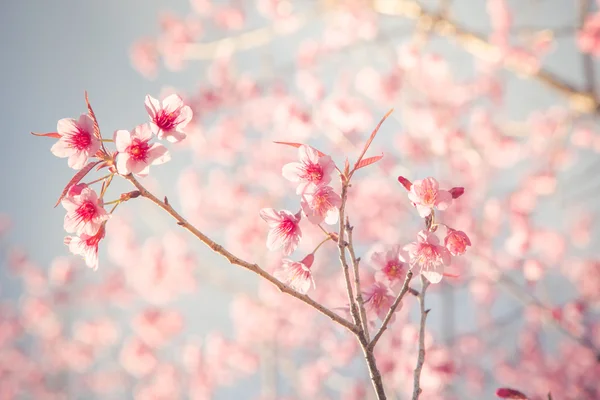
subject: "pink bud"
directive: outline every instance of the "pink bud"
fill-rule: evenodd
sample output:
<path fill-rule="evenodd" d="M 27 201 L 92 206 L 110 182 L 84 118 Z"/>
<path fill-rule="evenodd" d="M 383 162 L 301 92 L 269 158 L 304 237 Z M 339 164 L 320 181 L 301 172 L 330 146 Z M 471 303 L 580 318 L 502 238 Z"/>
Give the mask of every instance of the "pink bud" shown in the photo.
<path fill-rule="evenodd" d="M 496 392 L 496 396 L 500 398 L 510 399 L 517 400 L 528 400 L 527 396 L 520 392 L 516 390 L 508 388 L 499 388 Z"/>
<path fill-rule="evenodd" d="M 453 199 L 457 199 L 458 198 L 464 194 L 464 188 L 462 187 L 457 187 L 450 189 L 450 191 L 449 191 L 452 196 Z"/>
<path fill-rule="evenodd" d="M 310 268 L 312 265 L 314 261 L 314 254 L 312 253 L 310 254 L 309 254 L 300 262 L 303 264 L 308 268 Z"/>
<path fill-rule="evenodd" d="M 410 191 L 412 186 L 412 183 L 407 179 L 402 176 L 400 176 L 399 175 L 398 180 L 404 187 L 407 191 Z"/>

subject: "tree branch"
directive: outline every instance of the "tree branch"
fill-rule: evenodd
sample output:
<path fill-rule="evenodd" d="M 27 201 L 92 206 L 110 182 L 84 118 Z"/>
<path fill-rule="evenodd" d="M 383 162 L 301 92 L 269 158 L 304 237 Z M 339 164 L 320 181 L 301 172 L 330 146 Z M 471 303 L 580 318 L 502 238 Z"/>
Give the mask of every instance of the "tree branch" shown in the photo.
<path fill-rule="evenodd" d="M 197 238 L 208 246 L 212 250 L 225 258 L 232 264 L 240 266 L 255 273 L 270 282 L 282 292 L 286 293 L 309 305 L 355 334 L 359 332 L 359 327 L 343 318 L 309 297 L 298 292 L 283 283 L 261 268 L 259 265 L 250 263 L 237 257 L 205 235 L 174 210 L 167 200 L 162 201 L 148 191 L 145 187 L 140 184 L 134 176 L 130 174 L 124 177 L 129 181 L 140 191 L 140 195 L 148 199 L 164 210 L 174 218 L 178 224 L 190 232 Z"/>
<path fill-rule="evenodd" d="M 420 306 L 420 315 L 419 344 L 418 357 L 417 364 L 414 371 L 413 392 L 412 400 L 418 400 L 422 390 L 420 386 L 420 378 L 425 359 L 425 330 L 426 320 L 429 310 L 425 310 L 425 294 L 426 290 L 429 285 L 429 281 L 427 280 L 421 275 L 422 290 L 418 298 Z"/>
<path fill-rule="evenodd" d="M 363 330 L 365 334 L 366 339 L 367 343 L 370 339 L 368 328 L 368 324 L 362 294 L 360 281 L 359 266 L 360 259 L 356 258 L 356 257 L 353 245 L 353 227 L 350 226 L 348 217 L 346 217 L 346 228 L 348 232 L 348 249 L 350 254 L 353 267 L 354 276 L 355 280 L 355 286 L 356 294 L 355 298 L 361 321 Z"/>

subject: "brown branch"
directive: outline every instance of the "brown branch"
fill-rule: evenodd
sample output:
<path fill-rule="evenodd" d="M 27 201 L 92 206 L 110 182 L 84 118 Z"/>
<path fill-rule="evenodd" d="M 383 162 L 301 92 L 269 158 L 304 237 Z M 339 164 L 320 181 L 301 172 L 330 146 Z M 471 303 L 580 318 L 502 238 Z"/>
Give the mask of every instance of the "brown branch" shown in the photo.
<path fill-rule="evenodd" d="M 395 1 L 381 0 L 373 0 L 373 6 L 376 11 L 384 14 L 400 16 L 415 20 L 420 27 L 426 27 L 440 36 L 452 39 L 466 51 L 480 58 L 495 61 L 502 61 L 503 67 L 517 74 L 531 77 L 565 96 L 574 110 L 584 113 L 595 114 L 600 113 L 600 105 L 593 94 L 587 91 L 580 91 L 551 73 L 543 69 L 533 70 L 527 65 L 522 63 L 518 56 L 507 55 L 500 60 L 501 50 L 481 36 L 462 27 L 450 20 L 434 13 L 429 12 L 421 7 L 415 0 L 399 0 Z"/>
<path fill-rule="evenodd" d="M 145 187 L 140 184 L 134 176 L 130 174 L 124 177 L 129 181 L 140 191 L 141 196 L 148 199 L 164 210 L 174 218 L 178 224 L 190 232 L 197 238 L 208 246 L 210 249 L 226 258 L 232 264 L 237 265 L 255 273 L 270 282 L 282 292 L 286 293 L 314 308 L 335 322 L 343 326 L 355 334 L 359 332 L 359 327 L 353 324 L 307 296 L 300 293 L 289 287 L 261 268 L 259 265 L 250 263 L 237 257 L 205 235 L 174 210 L 172 206 L 166 201 L 162 201 L 148 191 Z"/>
<path fill-rule="evenodd" d="M 361 321 L 363 330 L 366 338 L 366 342 L 370 341 L 370 337 L 368 327 L 368 323 L 366 315 L 366 311 L 364 305 L 364 301 L 362 295 L 360 280 L 359 267 L 360 259 L 357 258 L 355 252 L 353 245 L 353 228 L 354 227 L 350 226 L 348 217 L 346 217 L 346 227 L 348 234 L 348 249 L 350 254 L 353 267 L 354 276 L 355 280 L 355 286 L 356 294 L 355 298 Z"/>
<path fill-rule="evenodd" d="M 400 291 L 383 321 L 381 326 L 379 330 L 369 345 L 369 348 L 373 349 L 380 338 L 386 329 L 388 324 L 396 310 L 398 306 L 407 292 L 409 292 L 409 284 L 413 276 L 413 271 L 408 271 L 404 282 L 402 287 Z"/>
<path fill-rule="evenodd" d="M 420 386 L 420 378 L 425 359 L 426 352 L 425 351 L 425 330 L 426 320 L 429 310 L 425 310 L 425 294 L 426 290 L 429 285 L 429 281 L 421 275 L 422 289 L 418 298 L 420 306 L 420 314 L 419 343 L 418 357 L 417 364 L 414 371 L 413 392 L 412 400 L 418 400 L 422 390 Z"/>

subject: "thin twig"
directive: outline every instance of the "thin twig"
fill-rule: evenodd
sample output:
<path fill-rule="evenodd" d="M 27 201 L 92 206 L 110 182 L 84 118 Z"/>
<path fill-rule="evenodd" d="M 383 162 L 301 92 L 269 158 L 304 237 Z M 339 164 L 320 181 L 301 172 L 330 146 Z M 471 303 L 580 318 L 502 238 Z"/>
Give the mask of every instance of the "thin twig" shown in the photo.
<path fill-rule="evenodd" d="M 346 227 L 348 234 L 348 249 L 350 254 L 353 267 L 354 276 L 355 280 L 355 286 L 356 294 L 355 298 L 360 315 L 362 326 L 367 342 L 370 341 L 370 337 L 368 327 L 368 323 L 366 315 L 366 311 L 364 305 L 364 301 L 362 295 L 360 280 L 359 267 L 360 259 L 357 258 L 355 252 L 353 245 L 353 227 L 350 225 L 348 217 L 346 217 Z"/>
<path fill-rule="evenodd" d="M 261 268 L 259 265 L 250 263 L 237 257 L 205 235 L 174 210 L 171 205 L 160 200 L 139 183 L 135 177 L 131 174 L 124 177 L 129 181 L 140 191 L 140 195 L 150 200 L 171 215 L 177 222 L 177 224 L 186 229 L 215 252 L 221 255 L 225 258 L 232 264 L 240 266 L 255 273 L 268 281 L 277 287 L 280 291 L 288 294 L 296 298 L 314 308 L 334 321 L 343 326 L 353 333 L 358 333 L 360 329 L 357 325 L 353 324 L 307 296 L 296 291 L 283 283 Z"/>
<path fill-rule="evenodd" d="M 420 378 L 425 359 L 425 330 L 426 320 L 429 310 L 425 310 L 425 294 L 426 290 L 429 285 L 429 281 L 421 275 L 422 290 L 419 296 L 420 311 L 421 319 L 420 317 L 419 340 L 419 347 L 417 364 L 414 371 L 413 392 L 412 400 L 418 400 L 422 390 L 420 386 Z"/>
<path fill-rule="evenodd" d="M 585 82 L 586 86 L 585 90 L 595 96 L 596 92 L 595 76 L 594 67 L 594 62 L 590 54 L 582 53 L 581 52 L 582 58 Z M 590 9 L 590 0 L 580 0 L 580 7 L 579 11 L 580 15 L 580 29 L 583 29 L 584 25 Z"/>
<path fill-rule="evenodd" d="M 373 349 L 385 330 L 386 330 L 388 324 L 396 310 L 396 309 L 401 302 L 406 293 L 409 292 L 409 284 L 413 276 L 413 272 L 409 270 L 407 274 L 402 287 L 400 291 L 383 321 L 381 326 L 379 330 L 369 345 L 369 348 Z"/>

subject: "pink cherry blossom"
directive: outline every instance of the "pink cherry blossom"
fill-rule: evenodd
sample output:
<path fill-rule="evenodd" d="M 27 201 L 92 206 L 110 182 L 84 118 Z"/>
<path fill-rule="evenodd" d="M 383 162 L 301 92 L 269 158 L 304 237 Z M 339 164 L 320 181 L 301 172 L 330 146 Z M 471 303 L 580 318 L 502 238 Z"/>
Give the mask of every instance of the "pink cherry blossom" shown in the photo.
<path fill-rule="evenodd" d="M 275 277 L 284 283 L 302 294 L 306 294 L 310 288 L 312 283 L 313 288 L 316 286 L 310 269 L 314 260 L 314 255 L 309 253 L 302 261 L 298 262 L 288 259 L 283 259 L 281 265 L 274 273 Z"/>
<path fill-rule="evenodd" d="M 152 137 L 152 132 L 150 128 L 147 124 L 138 125 L 133 131 L 121 130 L 115 131 L 114 139 L 117 150 L 119 153 L 117 157 L 117 169 L 120 174 L 125 175 L 132 173 L 142 176 L 148 176 L 150 165 L 157 165 L 162 164 L 170 160 L 171 156 L 167 149 L 162 145 L 157 143 L 151 144 L 149 142 Z"/>
<path fill-rule="evenodd" d="M 410 265 L 408 263 L 409 259 L 408 254 L 402 249 L 400 245 L 395 245 L 389 251 L 376 252 L 371 255 L 371 266 L 376 270 L 375 279 L 380 282 L 384 283 L 391 287 L 395 286 L 398 282 L 403 282 Z"/>
<path fill-rule="evenodd" d="M 600 56 L 600 13 L 595 13 L 586 17 L 583 28 L 578 32 L 577 39 L 577 43 L 579 47 L 583 52 L 591 54 L 597 57 Z"/>
<path fill-rule="evenodd" d="M 318 186 L 327 185 L 331 180 L 331 174 L 336 167 L 331 157 L 326 155 L 320 156 L 318 152 L 313 148 L 306 145 L 301 145 L 298 150 L 300 162 L 289 163 L 283 166 L 282 171 L 282 176 L 293 182 L 299 182 L 295 193 L 301 194 Z"/>
<path fill-rule="evenodd" d="M 97 271 L 98 265 L 98 250 L 99 242 L 105 237 L 105 229 L 103 224 L 95 235 L 89 235 L 82 233 L 80 237 L 74 236 L 69 236 L 65 237 L 64 242 L 69 248 L 69 249 L 73 254 L 82 256 L 85 260 L 87 266 Z"/>
<path fill-rule="evenodd" d="M 403 249 L 409 252 L 412 266 L 419 265 L 421 269 L 421 273 L 432 283 L 438 283 L 442 280 L 444 266 L 451 264 L 451 258 L 450 254 L 446 248 L 439 245 L 439 239 L 432 233 L 423 230 L 418 233 L 418 241 L 406 245 Z"/>
<path fill-rule="evenodd" d="M 299 243 L 302 233 L 299 224 L 301 217 L 301 213 L 293 214 L 289 211 L 285 210 L 277 211 L 271 208 L 263 208 L 260 212 L 260 217 L 268 223 L 270 230 L 267 239 L 267 249 L 273 251 L 283 246 L 283 254 L 287 256 L 295 250 Z"/>
<path fill-rule="evenodd" d="M 64 229 L 70 233 L 75 233 L 80 236 L 83 234 L 90 236 L 96 235 L 101 228 L 104 222 L 108 220 L 110 216 L 102 206 L 102 200 L 98 198 L 96 192 L 85 184 L 79 184 L 72 186 L 67 195 L 61 202 L 67 213 L 64 219 Z"/>
<path fill-rule="evenodd" d="M 329 186 L 318 186 L 313 191 L 304 193 L 302 196 L 301 205 L 302 209 L 310 222 L 314 224 L 319 224 L 324 221 L 330 225 L 337 223 L 339 215 L 338 209 L 341 205 L 341 198 L 338 194 L 334 192 L 333 188 Z"/>
<path fill-rule="evenodd" d="M 153 130 L 161 140 L 166 140 L 172 143 L 176 143 L 184 139 L 186 135 L 183 130 L 191 120 L 193 115 L 192 110 L 189 106 L 185 105 L 181 97 L 175 93 L 163 99 L 162 104 L 157 100 L 149 95 L 146 96 L 145 103 L 146 109 L 151 119 L 151 125 Z"/>
<path fill-rule="evenodd" d="M 379 282 L 375 282 L 372 286 L 363 293 L 365 309 L 367 312 L 367 317 L 372 320 L 378 317 L 383 320 L 387 314 L 395 298 L 393 291 L 385 283 Z"/>
<path fill-rule="evenodd" d="M 86 114 L 82 114 L 78 120 L 67 118 L 59 120 L 57 126 L 57 132 L 61 137 L 51 148 L 52 153 L 57 157 L 64 158 L 68 157 L 68 166 L 74 169 L 80 169 L 84 167 L 89 157 L 93 157 L 100 148 L 101 144 L 100 140 L 94 135 L 94 124 L 92 119 Z"/>
<path fill-rule="evenodd" d="M 464 254 L 466 251 L 467 246 L 471 246 L 470 240 L 466 234 L 462 231 L 458 231 L 450 228 L 449 227 L 447 235 L 444 240 L 444 245 L 449 252 L 453 255 L 456 256 Z"/>
<path fill-rule="evenodd" d="M 438 181 L 431 177 L 429 177 L 423 180 L 418 180 L 413 183 L 410 189 L 408 196 L 415 206 L 421 217 L 427 217 L 431 212 L 434 207 L 436 207 L 440 210 L 445 210 L 450 206 L 452 199 L 450 192 L 443 190 L 439 190 Z"/>

